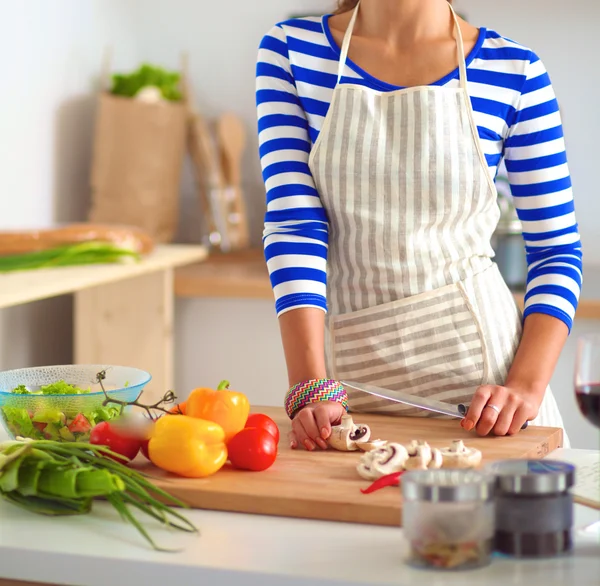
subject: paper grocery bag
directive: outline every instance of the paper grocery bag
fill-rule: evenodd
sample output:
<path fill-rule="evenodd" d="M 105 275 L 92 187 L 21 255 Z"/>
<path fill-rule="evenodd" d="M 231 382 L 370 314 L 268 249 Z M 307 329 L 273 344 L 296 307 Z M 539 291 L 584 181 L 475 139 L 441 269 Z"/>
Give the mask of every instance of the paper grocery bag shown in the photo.
<path fill-rule="evenodd" d="M 158 242 L 171 242 L 177 230 L 179 212 L 179 193 L 181 172 L 186 147 L 187 115 L 184 104 L 177 102 L 148 103 L 134 99 L 111 95 L 107 92 L 100 94 L 96 125 L 91 181 L 92 201 L 89 220 L 93 222 L 136 226 L 144 230 Z"/>

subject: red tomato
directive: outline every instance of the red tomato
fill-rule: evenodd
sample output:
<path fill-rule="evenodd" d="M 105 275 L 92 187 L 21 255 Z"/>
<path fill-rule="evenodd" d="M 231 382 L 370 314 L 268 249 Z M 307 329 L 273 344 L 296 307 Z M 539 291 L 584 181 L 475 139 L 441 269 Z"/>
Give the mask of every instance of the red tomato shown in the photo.
<path fill-rule="evenodd" d="M 255 471 L 263 471 L 270 467 L 275 461 L 277 454 L 277 442 L 272 434 L 264 429 L 256 428 L 245 428 L 234 436 L 227 445 L 230 463 L 236 468 Z"/>
<path fill-rule="evenodd" d="M 42 422 L 33 422 L 34 427 L 35 427 L 40 431 L 44 431 L 45 428 L 47 424 Z"/>
<path fill-rule="evenodd" d="M 142 441 L 141 446 L 140 448 L 142 453 L 146 459 L 150 460 L 148 449 L 149 441 L 151 440 L 147 439 Z"/>
<path fill-rule="evenodd" d="M 140 439 L 127 436 L 117 432 L 108 422 L 101 422 L 94 427 L 91 432 L 90 439 L 90 444 L 105 446 L 115 453 L 122 455 L 131 460 L 135 458 L 139 451 L 142 443 Z M 116 458 L 112 458 L 120 462 L 124 464 L 124 461 Z"/>
<path fill-rule="evenodd" d="M 258 413 L 250 414 L 245 425 L 245 428 L 256 428 L 263 429 L 267 431 L 273 435 L 277 443 L 279 442 L 280 434 L 278 427 L 275 422 L 275 421 L 266 415 Z"/>
<path fill-rule="evenodd" d="M 91 427 L 91 425 L 87 419 L 82 413 L 78 413 L 71 423 L 69 424 L 68 428 L 70 432 L 75 433 L 85 433 L 89 431 Z"/>

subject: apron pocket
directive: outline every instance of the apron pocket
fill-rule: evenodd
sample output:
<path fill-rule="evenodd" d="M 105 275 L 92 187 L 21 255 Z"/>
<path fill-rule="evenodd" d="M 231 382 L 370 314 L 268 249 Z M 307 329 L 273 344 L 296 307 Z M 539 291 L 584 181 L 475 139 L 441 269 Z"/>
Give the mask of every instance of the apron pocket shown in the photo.
<path fill-rule="evenodd" d="M 486 372 L 485 355 L 480 323 L 461 285 L 454 284 L 433 291 L 352 313 L 332 317 L 330 323 L 330 353 L 334 377 L 339 380 L 370 383 L 391 390 L 396 390 L 451 403 L 469 403 L 476 388 L 483 382 Z M 358 392 L 350 392 L 350 410 L 425 416 L 429 412 L 405 406 Z"/>

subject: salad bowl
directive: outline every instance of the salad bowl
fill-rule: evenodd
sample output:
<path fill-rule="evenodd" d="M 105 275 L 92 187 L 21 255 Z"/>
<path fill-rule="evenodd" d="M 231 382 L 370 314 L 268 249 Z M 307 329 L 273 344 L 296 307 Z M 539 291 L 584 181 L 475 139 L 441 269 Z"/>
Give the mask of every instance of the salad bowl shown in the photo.
<path fill-rule="evenodd" d="M 102 385 L 111 399 L 128 402 L 135 401 L 152 378 L 148 372 L 133 367 L 98 365 L 60 365 L 25 368 L 0 372 L 0 419 L 11 438 L 20 437 L 68 442 L 88 442 L 92 428 L 101 421 L 109 421 L 119 416 L 122 407 L 117 404 L 102 405 L 106 398 L 98 381 L 98 374 L 102 372 L 105 376 Z"/>

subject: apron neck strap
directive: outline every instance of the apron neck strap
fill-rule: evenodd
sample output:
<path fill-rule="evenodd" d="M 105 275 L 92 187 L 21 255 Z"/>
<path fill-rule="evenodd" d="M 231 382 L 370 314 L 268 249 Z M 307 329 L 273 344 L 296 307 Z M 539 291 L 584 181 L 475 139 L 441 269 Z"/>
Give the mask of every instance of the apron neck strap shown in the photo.
<path fill-rule="evenodd" d="M 459 76 L 460 87 L 466 90 L 467 84 L 466 63 L 465 58 L 463 40 L 461 31 L 457 16 L 451 4 L 447 3 L 451 12 L 455 27 L 455 34 L 458 54 Z M 346 64 L 350 42 L 358 14 L 360 4 L 359 0 L 352 14 L 350 21 L 348 25 L 343 39 L 338 67 L 337 83 L 339 84 Z"/>
<path fill-rule="evenodd" d="M 349 47 L 351 38 L 357 17 L 360 4 L 360 0 L 359 1 L 354 10 L 350 21 L 347 27 L 343 40 L 338 68 L 338 74 L 337 83 L 339 84 L 344 70 L 348 54 Z"/>
<path fill-rule="evenodd" d="M 462 34 L 458 18 L 452 6 L 452 4 L 448 3 L 453 19 L 455 26 L 455 32 L 458 56 L 459 74 L 459 82 L 462 89 L 467 89 L 467 81 L 466 64 Z"/>

